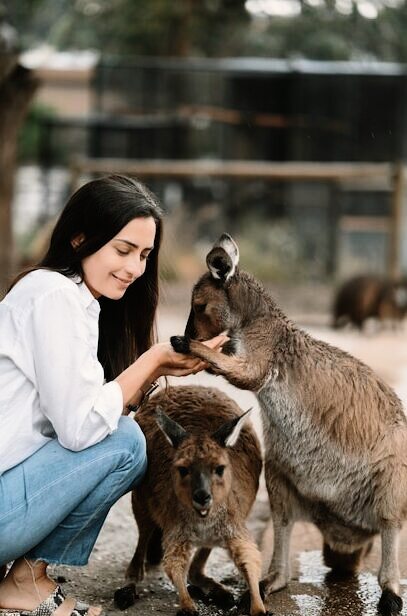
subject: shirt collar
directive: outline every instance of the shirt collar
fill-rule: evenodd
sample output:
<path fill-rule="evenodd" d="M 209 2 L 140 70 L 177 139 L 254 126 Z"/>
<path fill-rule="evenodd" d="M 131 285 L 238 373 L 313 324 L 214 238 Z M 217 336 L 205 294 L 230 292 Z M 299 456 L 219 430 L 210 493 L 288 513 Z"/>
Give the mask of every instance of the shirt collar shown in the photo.
<path fill-rule="evenodd" d="M 74 281 L 77 285 L 79 292 L 81 300 L 85 308 L 91 312 L 95 312 L 95 313 L 99 314 L 100 310 L 100 305 L 96 298 L 92 294 L 85 282 L 81 280 L 79 276 L 74 278 Z"/>

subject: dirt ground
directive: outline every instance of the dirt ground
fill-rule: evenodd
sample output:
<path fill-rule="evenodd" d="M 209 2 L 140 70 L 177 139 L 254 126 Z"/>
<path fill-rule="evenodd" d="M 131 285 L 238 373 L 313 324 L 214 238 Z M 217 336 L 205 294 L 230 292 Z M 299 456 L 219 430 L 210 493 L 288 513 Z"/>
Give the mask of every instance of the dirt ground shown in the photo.
<path fill-rule="evenodd" d="M 311 524 L 296 524 L 291 551 L 293 579 L 288 588 L 273 595 L 268 607 L 273 613 L 283 616 L 308 615 L 369 616 L 377 613 L 376 607 L 380 594 L 376 576 L 380 555 L 380 549 L 377 540 L 362 572 L 355 579 L 339 582 L 330 578 L 328 569 L 323 566 L 321 556 L 321 540 L 318 532 Z M 394 387 L 400 397 L 407 405 L 407 330 L 362 333 L 354 331 L 337 332 L 329 329 L 329 293 L 323 289 L 310 290 L 298 310 L 297 293 L 295 289 L 288 294 L 285 289 L 279 289 L 279 299 L 291 317 L 301 323 L 314 336 L 325 340 L 353 354 L 368 364 Z M 116 615 L 123 613 L 114 606 L 113 597 L 116 590 L 125 585 L 124 572 L 136 546 L 137 530 L 131 511 L 129 495 L 125 495 L 111 510 L 96 545 L 88 566 L 83 568 L 55 567 L 54 574 L 65 579 L 64 589 L 70 594 L 103 605 L 105 613 Z M 174 615 L 178 609 L 177 596 L 171 584 L 159 568 L 149 572 L 145 581 L 137 587 L 138 597 L 134 605 L 123 612 L 129 616 L 159 613 Z M 159 332 L 162 340 L 173 334 L 182 333 L 188 312 L 188 294 L 182 293 L 175 288 L 168 294 L 159 316 Z M 249 521 L 249 527 L 262 549 L 265 571 L 269 563 L 272 547 L 272 526 L 269 521 L 269 509 L 263 481 Z M 175 382 L 217 386 L 236 399 L 242 408 L 255 407 L 254 424 L 261 437 L 261 424 L 256 400 L 251 393 L 235 389 L 222 378 L 201 373 Z M 244 586 L 224 550 L 215 549 L 210 558 L 207 570 L 217 579 L 224 581 L 238 597 Z M 401 546 L 402 591 L 407 589 L 407 546 L 407 532 L 404 531 Z M 213 607 L 199 604 L 202 616 L 222 613 Z M 407 604 L 402 613 L 407 614 Z"/>

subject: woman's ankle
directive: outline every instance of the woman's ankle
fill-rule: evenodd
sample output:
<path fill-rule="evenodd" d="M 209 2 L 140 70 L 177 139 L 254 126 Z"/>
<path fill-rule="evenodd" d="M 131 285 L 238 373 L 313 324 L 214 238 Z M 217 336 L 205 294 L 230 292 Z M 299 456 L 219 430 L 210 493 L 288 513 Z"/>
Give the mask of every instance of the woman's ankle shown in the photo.
<path fill-rule="evenodd" d="M 14 562 L 7 575 L 7 577 L 11 576 L 16 583 L 23 583 L 30 581 L 37 580 L 46 576 L 46 574 L 48 563 L 41 561 L 33 561 L 23 557 L 18 559 Z"/>
<path fill-rule="evenodd" d="M 12 566 L 4 579 L 0 584 L 0 608 L 25 610 L 30 611 L 34 609 L 53 592 L 56 586 L 55 582 L 46 575 L 47 563 L 40 561 L 36 562 L 22 559 L 18 559 Z"/>

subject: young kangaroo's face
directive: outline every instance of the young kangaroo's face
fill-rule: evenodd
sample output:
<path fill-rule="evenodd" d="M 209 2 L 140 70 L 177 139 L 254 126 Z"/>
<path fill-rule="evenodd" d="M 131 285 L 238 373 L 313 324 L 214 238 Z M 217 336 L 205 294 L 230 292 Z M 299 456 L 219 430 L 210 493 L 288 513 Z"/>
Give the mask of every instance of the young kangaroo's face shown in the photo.
<path fill-rule="evenodd" d="M 230 328 L 232 319 L 232 315 L 229 306 L 228 297 L 225 289 L 216 282 L 209 273 L 203 276 L 196 285 L 193 291 L 191 303 L 191 310 L 186 327 L 185 334 L 189 338 L 199 340 L 207 340 Z"/>
<path fill-rule="evenodd" d="M 179 424 L 166 415 L 162 410 L 157 409 L 156 420 L 171 446 L 175 448 L 172 469 L 172 478 L 174 490 L 178 500 L 186 509 L 190 509 L 205 518 L 216 505 L 225 501 L 232 485 L 232 472 L 227 448 L 233 446 L 236 442 L 250 409 L 241 416 L 237 416 L 221 425 L 213 434 L 193 435 L 189 433 Z"/>
<path fill-rule="evenodd" d="M 226 452 L 210 438 L 202 438 L 189 436 L 179 447 L 175 453 L 172 472 L 174 490 L 178 499 L 185 508 L 192 509 L 202 517 L 206 517 L 214 506 L 224 501 L 231 487 L 231 475 L 229 457 Z"/>

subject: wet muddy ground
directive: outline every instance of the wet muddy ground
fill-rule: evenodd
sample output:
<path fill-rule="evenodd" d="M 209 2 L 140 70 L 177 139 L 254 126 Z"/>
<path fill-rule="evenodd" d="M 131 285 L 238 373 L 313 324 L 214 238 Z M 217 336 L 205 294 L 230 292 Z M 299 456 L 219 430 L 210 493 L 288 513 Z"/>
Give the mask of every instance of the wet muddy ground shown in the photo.
<path fill-rule="evenodd" d="M 272 596 L 268 606 L 272 613 L 282 616 L 368 616 L 377 614 L 376 606 L 380 596 L 376 575 L 380 560 L 380 545 L 377 539 L 362 571 L 357 577 L 345 580 L 334 579 L 321 560 L 321 539 L 317 529 L 310 524 L 297 524 L 294 529 L 291 553 L 293 577 L 288 587 Z M 146 580 L 136 588 L 138 596 L 133 606 L 122 612 L 113 603 L 114 592 L 125 584 L 124 572 L 136 546 L 137 530 L 131 511 L 129 494 L 113 507 L 102 530 L 88 566 L 83 568 L 55 567 L 54 573 L 66 579 L 65 588 L 72 595 L 101 604 L 107 614 L 145 615 L 156 613 L 174 615 L 178 607 L 176 592 L 160 568 L 149 571 Z M 336 332 L 327 327 L 327 317 L 302 319 L 309 323 L 305 327 L 310 333 L 348 351 L 367 363 L 392 385 L 407 406 L 407 330 L 387 331 L 363 334 L 355 331 Z M 265 488 L 263 482 L 248 524 L 262 551 L 266 570 L 271 556 L 273 537 Z M 254 424 L 260 434 L 261 425 L 256 402 L 252 394 L 235 389 L 222 378 L 204 374 L 178 379 L 177 383 L 193 383 L 216 386 L 235 398 L 243 409 L 255 406 Z M 208 565 L 209 573 L 226 584 L 238 598 L 244 588 L 244 584 L 224 550 L 217 549 L 212 552 Z M 182 333 L 185 322 L 187 309 L 186 304 L 182 308 L 161 310 L 159 322 L 160 338 L 165 339 L 175 333 Z M 402 613 L 407 616 L 407 524 L 400 543 L 402 590 L 405 606 Z M 219 609 L 199 603 L 201 616 L 224 614 Z"/>

